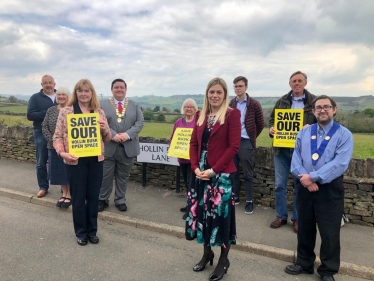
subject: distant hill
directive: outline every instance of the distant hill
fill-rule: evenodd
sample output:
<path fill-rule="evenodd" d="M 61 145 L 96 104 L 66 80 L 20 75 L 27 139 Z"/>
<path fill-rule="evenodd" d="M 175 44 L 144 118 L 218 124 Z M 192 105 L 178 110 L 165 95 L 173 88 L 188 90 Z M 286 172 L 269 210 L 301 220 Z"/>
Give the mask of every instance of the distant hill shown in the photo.
<path fill-rule="evenodd" d="M 1 94 L 0 97 L 8 97 L 13 96 L 17 98 L 19 100 L 27 101 L 29 100 L 31 96 L 29 95 L 13 95 Z"/>
<path fill-rule="evenodd" d="M 129 96 L 129 98 L 140 103 L 143 108 L 149 107 L 153 109 L 155 106 L 166 107 L 174 111 L 174 109 L 180 109 L 182 104 L 185 99 L 190 98 L 194 99 L 199 107 L 201 107 L 203 103 L 204 95 L 176 95 L 167 97 L 150 95 L 148 96 L 137 97 Z M 369 96 L 351 97 L 343 97 L 333 96 L 334 100 L 337 102 L 339 109 L 346 111 L 363 110 L 367 108 L 374 108 L 374 95 L 367 95 Z M 280 97 L 253 97 L 261 103 L 263 109 L 273 108 L 274 105 L 279 98 Z M 22 100 L 28 100 L 31 96 L 19 95 L 14 95 L 17 99 Z M 109 96 L 103 96 L 102 99 L 109 98 Z M 11 96 L 9 95 L 1 95 L 4 96 Z"/>
<path fill-rule="evenodd" d="M 194 99 L 199 107 L 201 107 L 203 103 L 204 97 L 203 95 L 177 95 L 173 96 L 166 97 L 156 96 L 131 97 L 129 98 L 133 100 L 138 101 L 143 108 L 149 107 L 153 108 L 158 105 L 162 108 L 162 107 L 166 107 L 172 109 L 172 112 L 175 108 L 180 109 L 182 104 L 185 99 L 190 98 Z M 339 109 L 347 111 L 362 110 L 369 108 L 374 108 L 374 98 L 371 94 L 370 96 L 352 97 L 333 97 L 336 102 L 337 102 Z M 268 109 L 273 108 L 275 104 L 279 97 L 253 97 L 258 100 L 264 109 Z"/>

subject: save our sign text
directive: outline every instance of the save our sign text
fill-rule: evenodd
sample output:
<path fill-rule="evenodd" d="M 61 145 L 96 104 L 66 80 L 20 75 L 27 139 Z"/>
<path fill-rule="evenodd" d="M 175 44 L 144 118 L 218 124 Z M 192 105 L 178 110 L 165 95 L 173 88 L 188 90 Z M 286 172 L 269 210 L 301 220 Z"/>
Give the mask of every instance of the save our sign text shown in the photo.
<path fill-rule="evenodd" d="M 275 132 L 273 145 L 280 147 L 288 147 L 293 148 L 297 137 L 298 132 L 302 129 L 303 125 L 304 112 L 303 109 L 276 109 L 275 111 L 274 126 Z"/>
<path fill-rule="evenodd" d="M 301 118 L 301 113 L 299 112 L 278 112 L 277 115 L 277 120 L 278 120 L 276 128 L 277 133 L 276 134 L 276 138 L 278 139 L 282 139 L 295 140 L 299 130 L 301 126 L 300 122 Z"/>
<path fill-rule="evenodd" d="M 284 130 L 287 131 L 299 131 L 300 127 L 301 113 L 297 112 L 278 112 L 278 119 L 276 131 L 282 131 Z"/>
<path fill-rule="evenodd" d="M 98 141 L 97 120 L 97 116 L 91 116 L 89 117 L 72 117 L 70 120 L 70 135 L 73 149 L 78 148 L 89 148 L 98 147 Z"/>

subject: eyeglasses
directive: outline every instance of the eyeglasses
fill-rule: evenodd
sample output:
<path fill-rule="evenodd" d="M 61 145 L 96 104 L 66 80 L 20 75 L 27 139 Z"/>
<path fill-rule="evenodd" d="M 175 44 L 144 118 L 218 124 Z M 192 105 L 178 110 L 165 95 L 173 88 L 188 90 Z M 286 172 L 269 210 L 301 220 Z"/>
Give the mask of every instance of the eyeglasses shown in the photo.
<path fill-rule="evenodd" d="M 195 107 L 193 106 L 185 106 L 182 108 L 191 109 L 195 109 Z"/>
<path fill-rule="evenodd" d="M 241 88 L 246 86 L 243 85 L 237 85 L 233 86 L 233 88 Z"/>
<path fill-rule="evenodd" d="M 296 80 L 291 80 L 291 83 L 294 83 L 292 84 L 297 83 L 301 83 L 305 81 L 306 80 L 298 79 L 294 79 Z"/>
<path fill-rule="evenodd" d="M 323 106 L 317 106 L 313 109 L 317 112 L 321 112 L 323 108 L 324 111 L 328 111 L 332 108 L 334 107 L 330 105 L 331 106 L 324 105 L 326 106 L 321 107 Z"/>

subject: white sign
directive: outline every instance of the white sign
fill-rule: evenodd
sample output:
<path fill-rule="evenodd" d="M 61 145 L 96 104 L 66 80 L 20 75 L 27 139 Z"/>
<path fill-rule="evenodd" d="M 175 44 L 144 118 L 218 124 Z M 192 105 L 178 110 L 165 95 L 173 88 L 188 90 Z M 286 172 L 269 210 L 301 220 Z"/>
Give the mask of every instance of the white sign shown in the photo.
<path fill-rule="evenodd" d="M 179 166 L 179 161 L 178 163 L 177 158 L 169 157 L 167 154 L 168 149 L 169 145 L 168 144 L 154 143 L 140 143 L 140 153 L 137 157 L 137 161 L 140 162 L 151 163 L 155 163 L 171 165 Z"/>

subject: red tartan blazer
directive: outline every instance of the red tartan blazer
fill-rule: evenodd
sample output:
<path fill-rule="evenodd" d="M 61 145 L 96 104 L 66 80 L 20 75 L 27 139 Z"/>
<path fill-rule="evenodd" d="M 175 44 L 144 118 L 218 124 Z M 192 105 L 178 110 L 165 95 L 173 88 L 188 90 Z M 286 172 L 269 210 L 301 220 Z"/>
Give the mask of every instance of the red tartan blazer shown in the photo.
<path fill-rule="evenodd" d="M 237 154 L 240 146 L 241 137 L 240 110 L 229 108 L 226 114 L 225 121 L 222 126 L 218 121 L 212 129 L 208 143 L 208 152 L 207 161 L 209 165 L 214 171 L 216 173 L 232 173 L 236 171 L 236 168 L 233 161 L 234 156 Z M 190 142 L 190 158 L 192 173 L 199 167 L 199 162 L 201 153 L 202 139 L 203 132 L 206 126 L 207 118 L 205 118 L 204 122 L 201 126 L 195 125 Z M 196 121 L 199 118 L 200 112 L 197 112 L 196 117 Z"/>

